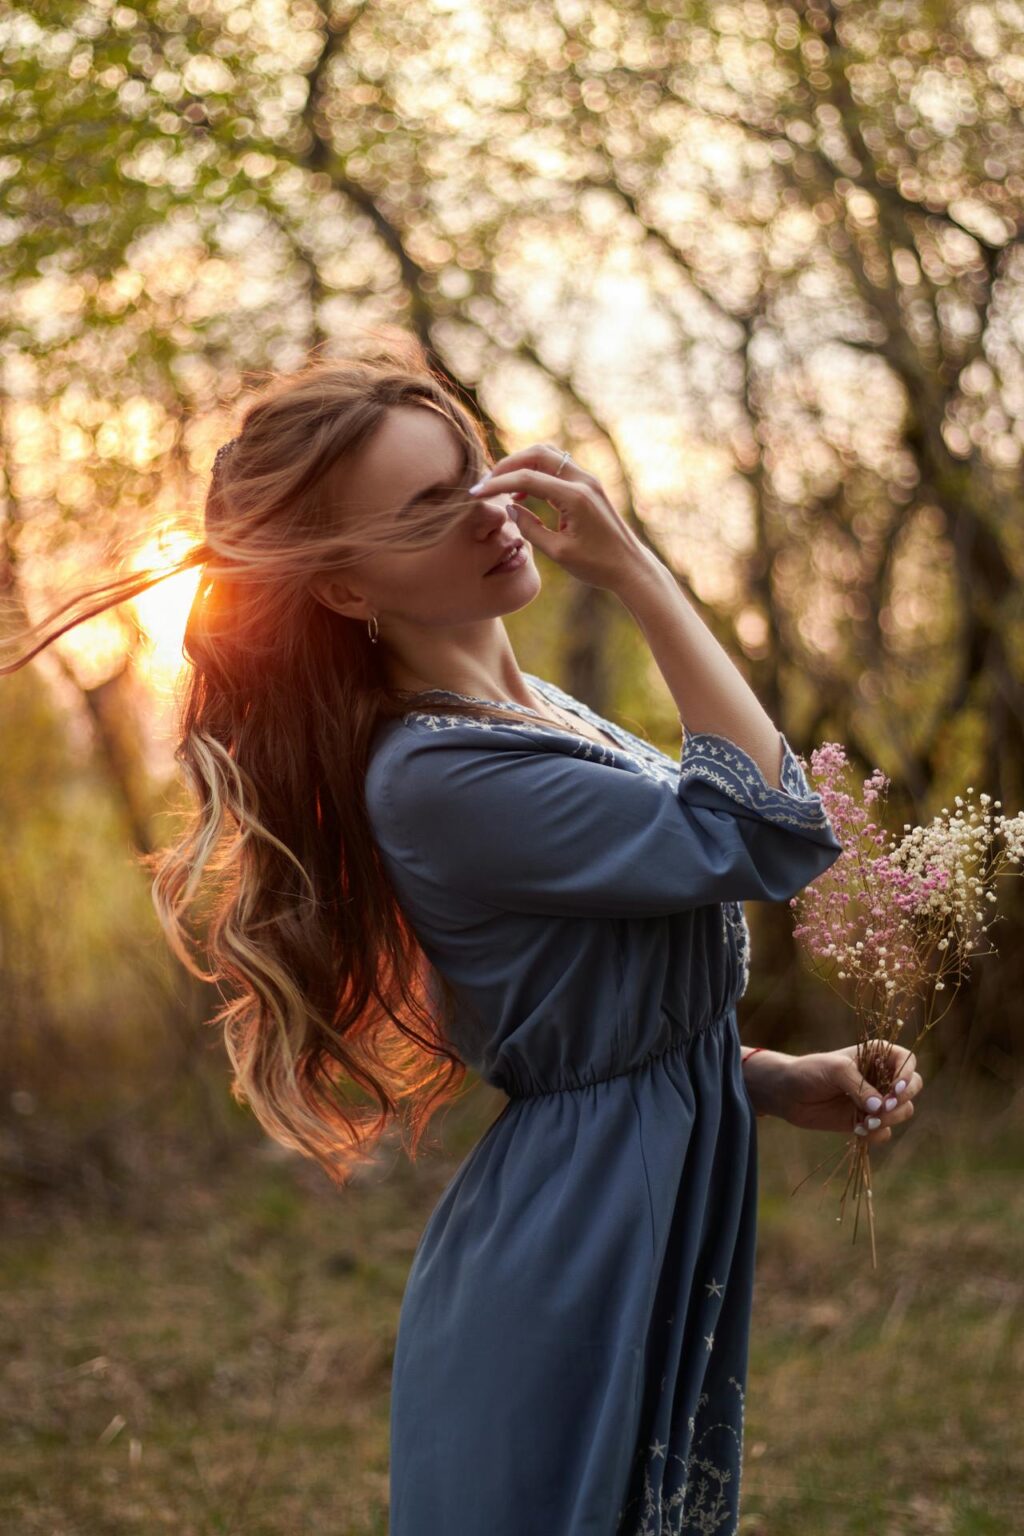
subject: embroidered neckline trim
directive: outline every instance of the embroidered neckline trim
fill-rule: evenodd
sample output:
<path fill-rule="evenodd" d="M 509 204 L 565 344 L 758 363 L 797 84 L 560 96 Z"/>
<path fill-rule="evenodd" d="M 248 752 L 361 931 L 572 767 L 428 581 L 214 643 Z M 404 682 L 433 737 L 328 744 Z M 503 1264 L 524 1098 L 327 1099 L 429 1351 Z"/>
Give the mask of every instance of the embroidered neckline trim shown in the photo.
<path fill-rule="evenodd" d="M 609 741 L 597 742 L 588 737 L 579 736 L 547 720 L 536 711 L 517 702 L 476 696 L 442 688 L 421 691 L 416 697 L 439 695 L 509 709 L 529 716 L 540 723 L 538 728 L 546 728 L 559 734 L 572 736 L 585 744 L 607 750 L 620 752 L 641 764 L 649 763 L 653 757 L 659 767 L 674 767 L 677 772 L 679 767 L 651 744 L 644 757 L 629 745 L 622 729 L 613 722 L 600 718 L 584 704 L 547 680 L 525 671 L 522 676 L 545 697 L 552 698 L 556 704 L 607 734 L 610 730 L 616 744 Z"/>

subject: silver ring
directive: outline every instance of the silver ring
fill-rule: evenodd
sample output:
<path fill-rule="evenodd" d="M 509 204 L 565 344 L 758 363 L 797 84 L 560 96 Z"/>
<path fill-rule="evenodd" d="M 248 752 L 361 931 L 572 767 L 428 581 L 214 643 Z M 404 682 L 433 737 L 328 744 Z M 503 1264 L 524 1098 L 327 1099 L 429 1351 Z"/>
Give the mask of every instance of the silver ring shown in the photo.
<path fill-rule="evenodd" d="M 554 473 L 556 477 L 560 476 L 566 464 L 571 457 L 568 451 L 564 451 L 558 467 Z"/>

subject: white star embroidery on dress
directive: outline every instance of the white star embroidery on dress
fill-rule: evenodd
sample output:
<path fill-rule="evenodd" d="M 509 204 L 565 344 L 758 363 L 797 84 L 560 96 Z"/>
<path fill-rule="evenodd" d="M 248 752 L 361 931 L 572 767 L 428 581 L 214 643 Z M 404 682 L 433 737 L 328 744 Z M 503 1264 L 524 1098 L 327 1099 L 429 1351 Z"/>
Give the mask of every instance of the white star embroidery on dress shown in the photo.
<path fill-rule="evenodd" d="M 712 1349 L 714 1341 L 714 1333 L 713 1331 L 708 1335 L 704 1336 L 707 1347 L 709 1351 Z"/>
<path fill-rule="evenodd" d="M 718 1398 L 715 1405 L 724 1417 L 717 1423 L 707 1424 L 695 1439 L 696 1425 L 712 1409 L 708 1393 L 701 1393 L 696 1413 L 686 1420 L 692 1443 L 679 1455 L 657 1439 L 636 1454 L 647 1459 L 642 1488 L 619 1514 L 618 1536 L 737 1536 L 739 1525 L 739 1497 L 742 1472 L 743 1420 L 743 1387 L 734 1376 L 728 1380 L 738 1397 L 732 1406 Z"/>
<path fill-rule="evenodd" d="M 710 1282 L 706 1283 L 706 1290 L 709 1295 L 722 1296 L 724 1288 L 723 1284 L 712 1278 Z"/>

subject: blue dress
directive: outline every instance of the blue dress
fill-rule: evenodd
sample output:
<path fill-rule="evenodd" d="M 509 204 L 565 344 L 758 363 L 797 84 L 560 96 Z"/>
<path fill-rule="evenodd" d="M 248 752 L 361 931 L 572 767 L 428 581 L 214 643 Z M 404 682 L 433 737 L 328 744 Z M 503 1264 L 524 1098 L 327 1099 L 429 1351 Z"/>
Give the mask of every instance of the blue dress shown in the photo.
<path fill-rule="evenodd" d="M 757 1186 L 756 1118 L 742 1076 L 736 1004 L 747 986 L 749 939 L 743 900 L 785 901 L 825 871 L 843 851 L 820 801 L 780 732 L 781 790 L 770 787 L 748 754 L 716 734 L 686 733 L 678 763 L 540 677 L 524 674 L 532 690 L 615 739 L 614 750 L 546 723 L 521 705 L 522 723 L 415 712 L 381 726 L 365 778 L 367 809 L 385 867 L 420 945 L 460 999 L 450 1043 L 472 1069 L 509 1098 L 446 1187 L 419 1240 L 402 1299 L 392 1372 L 390 1532 L 392 1536 L 729 1536 L 738 1529 L 749 1324 L 752 1304 Z"/>

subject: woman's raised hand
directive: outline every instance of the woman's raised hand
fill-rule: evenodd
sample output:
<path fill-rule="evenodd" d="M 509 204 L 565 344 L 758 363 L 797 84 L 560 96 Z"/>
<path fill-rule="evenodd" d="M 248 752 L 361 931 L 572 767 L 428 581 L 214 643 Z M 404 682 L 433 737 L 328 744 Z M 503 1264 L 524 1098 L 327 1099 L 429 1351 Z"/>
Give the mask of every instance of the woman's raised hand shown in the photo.
<path fill-rule="evenodd" d="M 568 459 L 559 476 L 555 473 L 563 453 L 552 445 L 543 442 L 515 452 L 497 461 L 487 475 L 471 490 L 471 494 L 497 494 L 530 495 L 547 502 L 558 515 L 557 529 L 550 528 L 539 516 L 517 502 L 511 513 L 525 538 L 576 578 L 592 586 L 612 590 L 634 579 L 638 571 L 656 560 L 611 505 L 597 478 Z"/>

